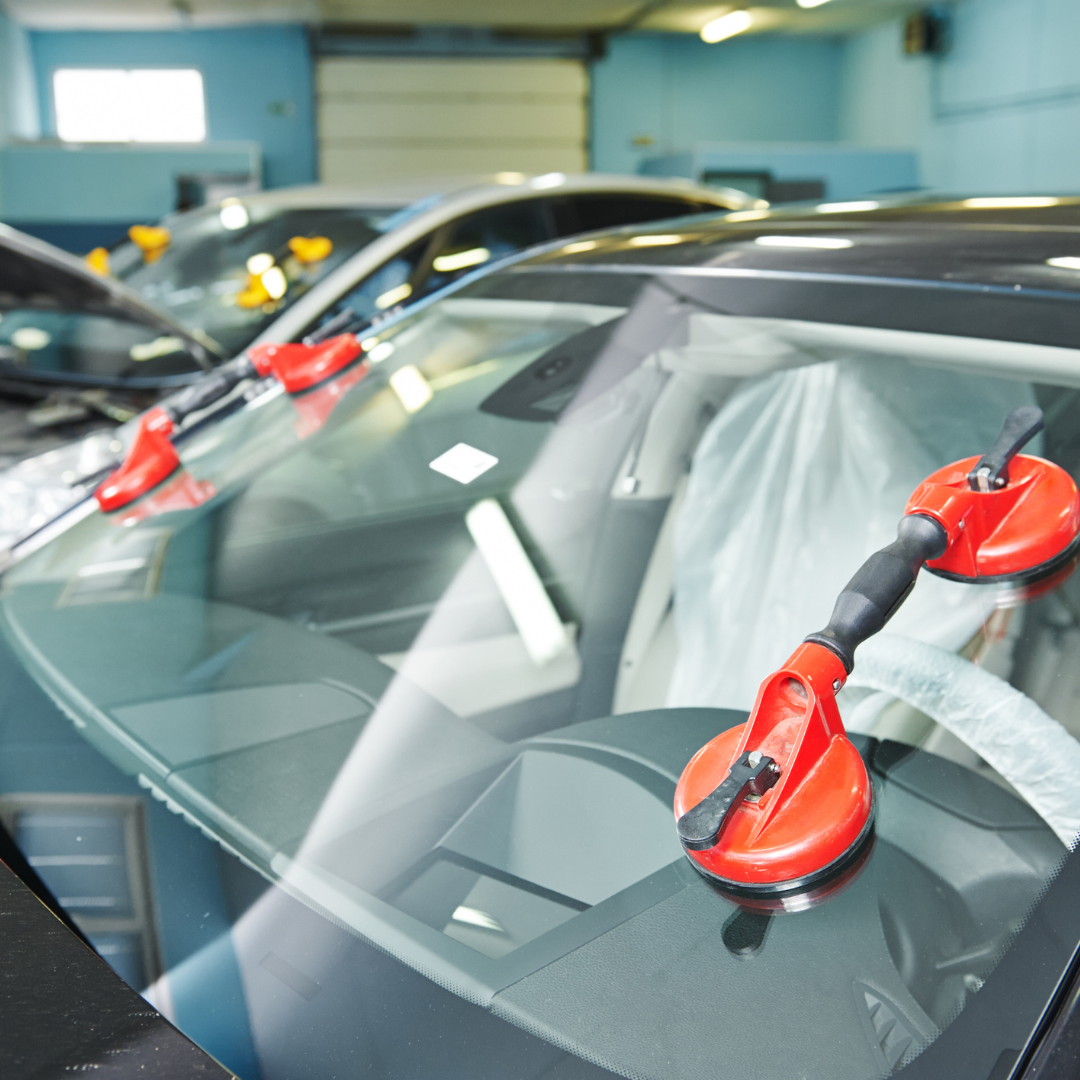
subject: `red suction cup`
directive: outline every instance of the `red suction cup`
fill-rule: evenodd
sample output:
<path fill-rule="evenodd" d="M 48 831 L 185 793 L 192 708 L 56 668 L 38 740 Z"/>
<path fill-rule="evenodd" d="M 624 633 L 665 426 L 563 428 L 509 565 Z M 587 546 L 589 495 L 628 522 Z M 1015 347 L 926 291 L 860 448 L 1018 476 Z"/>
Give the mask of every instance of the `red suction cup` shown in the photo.
<path fill-rule="evenodd" d="M 982 458 L 965 459 L 934 474 L 914 492 L 894 543 L 870 557 L 840 594 L 827 628 L 809 636 L 782 668 L 764 680 L 748 722 L 721 734 L 699 751 L 686 767 L 676 788 L 675 809 L 679 839 L 696 867 L 734 895 L 785 908 L 829 896 L 847 883 L 866 857 L 873 825 L 873 789 L 861 756 L 845 735 L 834 697 L 854 667 L 854 651 L 862 641 L 881 630 L 910 592 L 922 566 L 964 581 L 1061 580 L 1080 543 L 1080 494 L 1071 478 L 1056 464 L 1015 454 L 1042 426 L 1042 412 L 1029 406 L 1011 413 L 993 449 Z"/>
<path fill-rule="evenodd" d="M 749 721 L 720 735 L 698 752 L 685 769 L 676 790 L 675 806 L 680 839 L 697 866 L 734 892 L 753 894 L 807 889 L 842 871 L 869 837 L 873 806 L 872 786 L 859 753 L 845 735 L 834 694 L 848 677 L 841 660 L 830 650 L 818 644 L 803 644 L 783 667 L 763 682 Z"/>

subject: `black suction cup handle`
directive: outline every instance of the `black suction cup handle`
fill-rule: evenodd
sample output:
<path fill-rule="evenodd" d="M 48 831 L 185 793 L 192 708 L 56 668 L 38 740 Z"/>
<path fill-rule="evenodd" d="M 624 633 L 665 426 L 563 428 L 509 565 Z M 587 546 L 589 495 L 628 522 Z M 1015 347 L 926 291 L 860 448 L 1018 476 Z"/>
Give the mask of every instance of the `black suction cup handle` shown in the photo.
<path fill-rule="evenodd" d="M 968 479 L 972 491 L 990 492 L 1005 487 L 1009 480 L 1008 465 L 1011 460 L 1028 441 L 1043 428 L 1043 412 L 1036 406 L 1021 406 L 1007 415 L 1002 429 L 990 451 L 983 456 L 969 474 Z"/>
<path fill-rule="evenodd" d="M 926 561 L 940 557 L 946 550 L 948 538 L 945 528 L 930 516 L 910 513 L 900 520 L 897 540 L 871 556 L 854 575 L 838 598 L 827 628 L 808 636 L 804 641 L 825 646 L 841 659 L 848 673 L 854 669 L 854 652 L 858 645 L 883 628 L 913 588 L 918 573 Z"/>

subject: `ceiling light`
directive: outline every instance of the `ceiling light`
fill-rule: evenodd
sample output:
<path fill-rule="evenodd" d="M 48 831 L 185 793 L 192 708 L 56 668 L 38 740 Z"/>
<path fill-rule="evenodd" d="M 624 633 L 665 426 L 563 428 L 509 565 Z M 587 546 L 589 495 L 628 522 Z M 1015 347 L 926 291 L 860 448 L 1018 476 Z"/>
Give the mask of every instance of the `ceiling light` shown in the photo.
<path fill-rule="evenodd" d="M 656 234 L 652 235 L 637 236 L 630 238 L 629 245 L 637 247 L 666 246 L 681 243 L 684 238 L 682 235 L 674 234 Z"/>
<path fill-rule="evenodd" d="M 396 346 L 390 341 L 379 342 L 376 340 L 368 339 L 371 342 L 370 347 L 364 342 L 361 343 L 366 355 L 367 360 L 372 363 L 379 363 L 384 361 L 395 352 Z"/>
<path fill-rule="evenodd" d="M 755 244 L 768 247 L 773 247 L 807 249 L 845 249 L 853 246 L 853 241 L 841 238 L 826 237 L 769 235 L 756 238 Z"/>
<path fill-rule="evenodd" d="M 552 172 L 536 177 L 530 182 L 530 186 L 535 189 L 541 189 L 557 187 L 565 183 L 566 177 L 564 173 L 558 172 Z"/>
<path fill-rule="evenodd" d="M 280 299 L 285 295 L 288 287 L 288 282 L 282 269 L 276 266 L 272 266 L 260 275 L 260 280 L 267 293 L 275 300 Z"/>
<path fill-rule="evenodd" d="M 406 299 L 410 296 L 413 290 L 411 284 L 406 282 L 379 295 L 375 300 L 375 306 L 381 310 L 385 310 Z"/>
<path fill-rule="evenodd" d="M 390 376 L 389 382 L 405 411 L 411 414 L 417 412 L 433 399 L 433 391 L 425 378 L 418 368 L 410 364 L 399 369 Z"/>
<path fill-rule="evenodd" d="M 462 252 L 436 257 L 433 261 L 433 269 L 438 272 L 450 272 L 478 265 L 488 261 L 491 255 L 490 251 L 485 247 L 477 247 Z"/>
<path fill-rule="evenodd" d="M 799 7 L 806 9 L 814 8 L 820 6 L 829 0 L 796 0 Z"/>
<path fill-rule="evenodd" d="M 1080 270 L 1080 257 L 1057 257 L 1046 260 L 1046 264 L 1052 267 L 1073 270 Z"/>
<path fill-rule="evenodd" d="M 52 342 L 52 336 L 45 330 L 31 326 L 25 326 L 16 329 L 11 335 L 11 343 L 18 349 L 29 351 L 36 351 L 46 347 Z"/>
<path fill-rule="evenodd" d="M 274 256 L 268 253 L 260 253 L 252 256 L 247 260 L 246 265 L 247 271 L 252 274 L 257 276 L 262 274 L 274 265 Z"/>
<path fill-rule="evenodd" d="M 228 230 L 237 230 L 246 227 L 249 222 L 249 216 L 245 207 L 235 197 L 223 201 L 219 216 L 222 227 Z"/>
<path fill-rule="evenodd" d="M 872 200 L 854 201 L 819 204 L 814 210 L 819 213 L 839 213 L 865 211 L 879 208 L 880 203 Z"/>
<path fill-rule="evenodd" d="M 753 25 L 753 18 L 749 11 L 743 10 L 735 10 L 705 24 L 700 31 L 700 38 L 707 43 L 716 43 L 736 35 L 745 31 Z"/>
<path fill-rule="evenodd" d="M 1029 208 L 1046 207 L 1059 205 L 1060 199 L 1052 197 L 1022 197 L 989 197 L 971 198 L 963 200 L 961 205 L 971 208 L 988 209 Z"/>

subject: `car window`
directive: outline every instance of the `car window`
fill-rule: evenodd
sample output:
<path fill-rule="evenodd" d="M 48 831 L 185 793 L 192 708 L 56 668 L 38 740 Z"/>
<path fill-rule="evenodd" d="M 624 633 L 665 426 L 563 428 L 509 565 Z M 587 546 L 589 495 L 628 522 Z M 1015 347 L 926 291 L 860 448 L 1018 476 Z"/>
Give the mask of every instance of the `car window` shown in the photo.
<path fill-rule="evenodd" d="M 430 257 L 430 268 L 416 289 L 416 297 L 430 293 L 483 264 L 541 242 L 550 236 L 539 200 L 524 200 L 486 208 L 449 224 L 437 235 Z"/>
<path fill-rule="evenodd" d="M 46 377 L 70 377 L 74 380 L 86 380 L 98 385 L 125 380 L 164 380 L 201 370 L 183 338 L 132 321 L 96 314 L 34 309 L 17 309 L 5 312 L 0 320 L 0 370 L 7 367 L 12 374 L 39 373 Z"/>
<path fill-rule="evenodd" d="M 627 224 L 643 223 L 702 212 L 714 208 L 689 198 L 625 194 L 584 193 L 553 198 L 550 203 L 556 235 L 560 237 Z"/>
<path fill-rule="evenodd" d="M 363 279 L 325 312 L 319 320 L 320 325 L 325 325 L 347 309 L 360 319 L 368 320 L 406 304 L 417 295 L 418 287 L 426 266 L 433 237 L 429 234 L 395 255 Z"/>
<path fill-rule="evenodd" d="M 1061 823 L 1080 812 L 1074 784 L 1051 812 L 1019 794 L 1033 716 L 1054 760 L 1077 754 L 1080 578 L 1043 593 L 924 577 L 880 644 L 880 663 L 917 646 L 921 666 L 842 689 L 839 707 L 874 781 L 876 842 L 833 893 L 762 911 L 695 872 L 674 836 L 674 783 L 692 754 L 720 731 L 743 722 L 753 685 L 818 624 L 861 560 L 892 537 L 912 486 L 932 468 L 987 448 L 1009 408 L 1038 402 L 1047 417 L 1039 454 L 1080 473 L 1076 375 L 1034 376 L 1027 346 L 997 340 L 989 363 L 950 336 L 883 330 L 854 347 L 849 327 L 725 315 L 720 292 L 699 302 L 646 275 L 526 265 L 484 278 L 371 334 L 362 363 L 295 399 L 270 389 L 182 444 L 183 470 L 143 500 L 111 515 L 90 514 L 6 572 L 0 597 L 0 662 L 12 704 L 0 737 L 0 793 L 102 791 L 143 798 L 164 975 L 147 993 L 238 1076 L 435 1076 L 451 1056 L 462 1076 L 504 1071 L 533 1080 L 802 1076 L 871 1080 L 958 1046 L 959 1076 L 981 1080 L 1035 1023 L 1080 933 L 1075 916 L 1045 923 L 1042 907 L 1073 865 Z M 956 719 L 997 724 L 993 753 Z M 766 1066 L 756 1029 L 771 1015 Z"/>
<path fill-rule="evenodd" d="M 228 356 L 242 351 L 277 316 L 352 255 L 380 236 L 379 227 L 388 211 L 361 207 L 283 208 L 233 200 L 166 220 L 166 228 L 143 230 L 143 247 L 128 241 L 110 255 L 109 268 L 118 279 L 189 328 L 208 334 Z"/>

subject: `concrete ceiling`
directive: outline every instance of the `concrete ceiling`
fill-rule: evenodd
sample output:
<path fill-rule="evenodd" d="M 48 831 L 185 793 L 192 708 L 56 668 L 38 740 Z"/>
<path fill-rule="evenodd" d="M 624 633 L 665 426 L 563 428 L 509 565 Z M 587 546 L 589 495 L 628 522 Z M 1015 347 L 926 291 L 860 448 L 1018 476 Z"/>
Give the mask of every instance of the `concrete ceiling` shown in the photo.
<path fill-rule="evenodd" d="M 755 3 L 696 3 L 691 0 L 0 0 L 10 16 L 23 25 L 44 29 L 157 29 L 181 26 L 215 26 L 289 21 L 362 27 L 457 26 L 547 32 L 611 31 L 632 29 L 695 33 L 708 21 L 737 7 L 748 7 L 755 17 L 753 30 L 837 34 L 861 28 L 917 7 L 917 3 L 903 0 L 833 0 L 809 11 L 799 8 L 794 0 L 759 0 Z"/>

